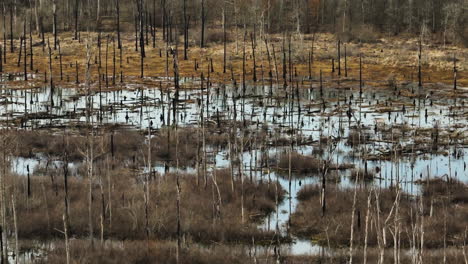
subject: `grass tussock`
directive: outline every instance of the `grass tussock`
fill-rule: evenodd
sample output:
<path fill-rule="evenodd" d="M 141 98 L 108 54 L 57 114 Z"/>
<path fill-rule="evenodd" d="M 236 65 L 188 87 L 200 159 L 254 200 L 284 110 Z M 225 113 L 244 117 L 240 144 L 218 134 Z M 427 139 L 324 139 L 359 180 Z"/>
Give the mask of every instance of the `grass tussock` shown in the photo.
<path fill-rule="evenodd" d="M 303 155 L 296 152 L 292 152 L 291 154 L 285 153 L 280 156 L 279 163 L 278 165 L 280 169 L 284 171 L 288 171 L 290 166 L 293 173 L 298 173 L 302 174 L 311 173 L 317 173 L 321 172 L 324 168 L 324 162 L 320 159 L 310 156 Z"/>
<path fill-rule="evenodd" d="M 315 174 L 322 173 L 325 171 L 329 172 L 331 170 L 344 170 L 349 169 L 355 166 L 351 164 L 339 164 L 329 163 L 328 161 L 316 158 L 312 156 L 308 156 L 300 154 L 296 152 L 292 152 L 291 154 L 287 153 L 283 153 L 279 158 L 278 167 L 282 172 L 288 172 L 290 166 L 292 172 L 296 174 Z"/>

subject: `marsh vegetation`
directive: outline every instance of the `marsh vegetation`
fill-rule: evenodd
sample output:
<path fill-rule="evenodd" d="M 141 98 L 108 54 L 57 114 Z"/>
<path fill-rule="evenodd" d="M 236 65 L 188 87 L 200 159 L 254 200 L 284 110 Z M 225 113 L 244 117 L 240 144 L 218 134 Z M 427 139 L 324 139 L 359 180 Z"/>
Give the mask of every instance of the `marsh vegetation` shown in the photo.
<path fill-rule="evenodd" d="M 0 22 L 0 263 L 391 263 L 468 263 L 466 243 L 468 231 L 468 117 L 467 32 L 466 1 L 411 1 L 404 3 L 377 1 L 367 5 L 353 1 L 212 1 L 33 0 L 29 1 L 3 1 Z"/>

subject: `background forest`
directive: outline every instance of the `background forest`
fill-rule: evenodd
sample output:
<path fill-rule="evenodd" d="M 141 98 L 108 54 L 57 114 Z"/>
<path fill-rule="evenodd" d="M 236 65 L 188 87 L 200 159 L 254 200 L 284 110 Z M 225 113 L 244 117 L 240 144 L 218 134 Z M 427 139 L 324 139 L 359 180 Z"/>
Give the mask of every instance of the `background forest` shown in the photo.
<path fill-rule="evenodd" d="M 184 24 L 195 31 L 191 34 L 199 35 L 203 34 L 203 42 L 209 39 L 224 22 L 228 28 L 256 27 L 269 33 L 292 32 L 302 33 L 325 32 L 337 33 L 343 41 L 354 40 L 371 41 L 379 34 L 395 35 L 409 33 L 427 36 L 432 33 L 435 40 L 439 42 L 468 45 L 468 1 L 464 0 L 318 0 L 140 0 L 136 1 L 108 0 L 4 0 L 3 5 L 3 28 L 7 35 L 10 33 L 8 19 L 12 14 L 13 33 L 22 29 L 22 22 L 27 20 L 39 33 L 43 27 L 45 32 L 53 31 L 53 18 L 57 17 L 57 31 L 90 30 L 108 31 L 115 30 L 118 10 L 120 14 L 121 31 L 132 31 L 138 14 L 138 4 L 142 5 L 145 23 L 166 30 L 172 34 L 176 34 L 176 29 L 183 35 Z M 201 43 L 200 37 L 196 36 Z"/>

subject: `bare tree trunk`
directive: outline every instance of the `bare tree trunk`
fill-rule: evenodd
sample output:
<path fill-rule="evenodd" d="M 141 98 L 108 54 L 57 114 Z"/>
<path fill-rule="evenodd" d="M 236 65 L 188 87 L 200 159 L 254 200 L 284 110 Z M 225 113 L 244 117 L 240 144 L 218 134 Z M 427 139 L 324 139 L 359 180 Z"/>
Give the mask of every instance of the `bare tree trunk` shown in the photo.
<path fill-rule="evenodd" d="M 78 24 L 79 18 L 78 20 L 79 10 L 79 0 L 75 0 L 74 13 L 74 17 L 75 23 L 74 28 L 75 26 L 74 33 L 74 39 L 77 40 L 78 40 Z"/>
<path fill-rule="evenodd" d="M 453 70 L 454 74 L 454 90 L 458 89 L 457 88 L 457 63 L 456 65 L 457 60 L 455 54 L 454 56 L 453 62 L 454 64 Z"/>
<path fill-rule="evenodd" d="M 226 42 L 227 42 L 226 23 L 226 9 L 225 11 L 226 5 L 226 1 L 224 1 L 223 11 L 222 13 L 223 19 L 222 17 L 223 25 L 223 73 L 226 73 L 226 67 L 227 61 L 226 63 L 227 51 Z"/>
<path fill-rule="evenodd" d="M 201 25 L 200 42 L 200 48 L 204 48 L 205 44 L 205 25 L 206 21 L 205 6 L 205 0 L 201 0 Z"/>
<path fill-rule="evenodd" d="M 68 233 L 68 219 L 66 215 L 66 213 L 64 213 L 63 216 L 64 232 L 63 232 L 65 237 L 65 241 L 66 259 L 66 264 L 70 264 L 70 249 Z"/>
<path fill-rule="evenodd" d="M 465 227 L 465 229 L 463 241 L 463 248 L 462 248 L 464 260 L 465 264 L 468 264 L 468 257 L 466 251 L 466 243 L 467 237 L 468 227 Z"/>
<path fill-rule="evenodd" d="M 357 196 L 357 182 L 359 178 L 359 172 L 358 170 L 358 174 L 356 177 L 354 191 L 352 208 L 351 213 L 351 225 L 350 238 L 349 257 L 349 264 L 352 264 L 353 260 L 353 256 L 354 252 L 353 252 L 354 232 L 354 222 L 356 210 Z"/>
<path fill-rule="evenodd" d="M 12 193 L 11 198 L 12 207 L 14 224 L 15 234 L 15 263 L 18 263 L 19 259 L 19 251 L 18 234 L 17 215 L 16 211 L 15 200 L 15 195 L 13 194 Z"/>
<path fill-rule="evenodd" d="M 183 20 L 184 26 L 183 24 L 184 36 L 184 60 L 187 60 L 188 58 L 187 52 L 188 46 L 188 28 L 187 9 L 187 5 L 186 0 L 183 0 Z"/>
<path fill-rule="evenodd" d="M 365 226 L 365 234 L 364 249 L 363 264 L 367 264 L 367 256 L 368 238 L 368 232 L 369 224 L 370 210 L 372 193 L 371 191 L 368 196 L 367 207 L 366 219 Z"/>
<path fill-rule="evenodd" d="M 10 11 L 10 52 L 13 53 L 14 53 L 14 46 L 13 37 L 14 39 L 13 30 L 13 8 L 11 5 L 9 9 Z"/>
<path fill-rule="evenodd" d="M 93 202 L 93 180 L 94 169 L 93 165 L 94 159 L 94 132 L 92 127 L 87 134 L 87 143 L 85 157 L 86 159 L 89 189 L 88 196 L 88 203 L 89 237 L 92 247 L 94 247 L 94 241 L 93 218 L 93 212 L 92 208 Z M 90 80 L 91 76 L 90 62 L 91 58 L 91 42 L 88 35 L 86 46 L 87 53 L 86 62 L 86 86 L 87 90 L 86 103 L 86 122 L 88 129 L 92 126 L 91 119 L 92 109 L 93 105 L 92 104 Z"/>
<path fill-rule="evenodd" d="M 419 46 L 418 63 L 418 87 L 421 88 L 422 88 L 422 68 L 421 70 L 422 66 L 422 39 L 420 38 L 419 42 Z"/>
<path fill-rule="evenodd" d="M 56 0 L 53 0 L 53 26 L 54 44 L 54 50 L 58 49 L 57 48 L 57 36 L 58 32 L 57 17 L 57 5 Z"/>
<path fill-rule="evenodd" d="M 33 55 L 33 46 L 32 29 L 32 20 L 30 20 L 30 29 L 29 33 L 30 49 L 30 70 L 32 71 L 34 70 L 33 63 L 34 62 Z"/>
<path fill-rule="evenodd" d="M 120 0 L 116 0 L 116 24 L 117 30 L 118 48 L 119 50 L 122 49 L 121 37 L 120 30 Z"/>
<path fill-rule="evenodd" d="M 41 0 L 34 0 L 34 9 L 36 24 L 36 33 L 39 34 L 40 32 L 40 23 L 38 13 L 38 7 L 37 2 Z"/>

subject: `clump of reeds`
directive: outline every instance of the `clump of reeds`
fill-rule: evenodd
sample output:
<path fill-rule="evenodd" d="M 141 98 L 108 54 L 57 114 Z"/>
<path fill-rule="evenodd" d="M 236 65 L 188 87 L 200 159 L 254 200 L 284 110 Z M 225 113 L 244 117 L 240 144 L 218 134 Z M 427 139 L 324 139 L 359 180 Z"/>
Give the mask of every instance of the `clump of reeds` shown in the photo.
<path fill-rule="evenodd" d="M 314 158 L 316 157 L 302 155 L 296 152 L 289 153 L 285 153 L 280 156 L 279 164 L 278 165 L 280 169 L 284 171 L 288 171 L 288 170 L 291 165 L 291 170 L 296 173 L 302 173 L 300 174 L 311 173 L 317 173 L 321 172 L 324 168 L 324 162 L 320 159 Z"/>

